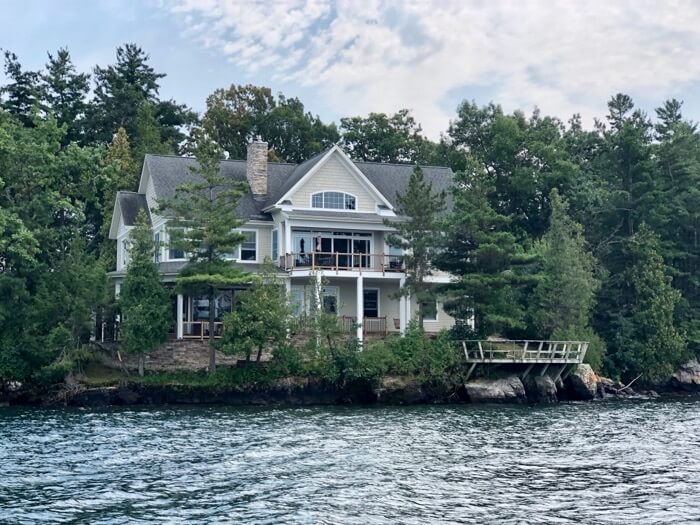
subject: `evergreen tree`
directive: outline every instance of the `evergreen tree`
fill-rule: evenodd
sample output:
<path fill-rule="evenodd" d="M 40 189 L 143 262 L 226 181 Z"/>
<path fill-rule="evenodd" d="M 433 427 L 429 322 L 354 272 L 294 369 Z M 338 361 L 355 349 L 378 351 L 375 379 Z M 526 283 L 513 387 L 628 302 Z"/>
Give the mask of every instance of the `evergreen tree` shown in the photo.
<path fill-rule="evenodd" d="M 84 114 L 87 107 L 86 98 L 89 92 L 89 74 L 77 73 L 70 56 L 69 51 L 65 48 L 60 48 L 55 55 L 48 53 L 48 61 L 45 72 L 41 75 L 43 95 L 47 111 L 52 112 L 59 125 L 66 126 L 66 134 L 63 140 L 63 146 L 83 139 Z"/>
<path fill-rule="evenodd" d="M 143 102 L 138 109 L 135 126 L 137 139 L 134 145 L 134 158 L 138 160 L 140 165 L 146 154 L 165 154 L 174 153 L 176 145 L 168 145 L 163 143 L 161 137 L 158 124 L 155 117 L 153 106 L 150 102 Z"/>
<path fill-rule="evenodd" d="M 494 190 L 482 174 L 478 163 L 473 162 L 466 172 L 457 173 L 453 190 L 453 211 L 443 222 L 443 245 L 435 260 L 436 267 L 453 275 L 456 279 L 446 287 L 447 296 L 444 305 L 445 310 L 456 318 L 458 331 L 471 332 L 472 318 L 476 335 L 483 336 L 498 334 L 506 335 L 525 328 L 523 306 L 518 293 L 532 280 L 520 269 L 532 262 L 532 257 L 524 253 L 509 228 L 510 224 L 509 218 L 497 212 L 489 203 L 489 193 Z"/>
<path fill-rule="evenodd" d="M 121 288 L 119 300 L 123 317 L 121 328 L 122 337 L 121 342 L 125 352 L 139 355 L 139 375 L 144 376 L 145 355 L 156 349 L 166 338 L 171 322 L 171 307 L 169 294 L 162 283 L 158 268 L 154 261 L 155 250 L 160 248 L 153 241 L 153 233 L 147 216 L 142 210 L 137 216 L 135 228 L 130 231 L 129 253 L 130 257 L 126 276 Z"/>
<path fill-rule="evenodd" d="M 42 96 L 39 80 L 40 76 L 38 72 L 23 69 L 16 54 L 9 51 L 4 51 L 4 74 L 11 81 L 4 86 L 0 86 L 0 107 L 19 118 L 24 125 L 32 125 L 32 108 L 40 108 L 40 103 Z"/>
<path fill-rule="evenodd" d="M 535 251 L 540 257 L 539 281 L 528 301 L 529 316 L 535 336 L 539 339 L 566 340 L 588 340 L 590 344 L 587 355 L 588 361 L 596 367 L 600 367 L 603 350 L 601 342 L 591 329 L 591 316 L 595 301 L 595 295 L 600 286 L 600 281 L 596 275 L 596 261 L 588 250 L 582 227 L 568 216 L 568 203 L 561 198 L 555 188 L 550 195 L 552 210 L 549 228 L 540 242 L 536 244 Z"/>
<path fill-rule="evenodd" d="M 673 284 L 682 294 L 683 300 L 679 309 L 680 322 L 688 337 L 690 347 L 695 353 L 700 353 L 700 248 L 700 137 L 694 124 L 683 119 L 681 112 L 681 102 L 671 99 L 657 109 L 658 122 L 655 127 L 657 143 L 653 147 L 653 157 L 656 164 L 656 182 L 659 188 L 659 197 L 651 210 L 649 221 L 662 236 L 661 243 L 663 256 L 672 270 Z"/>
<path fill-rule="evenodd" d="M 179 287 L 191 295 L 200 294 L 207 298 L 209 307 L 209 321 L 208 325 L 210 352 L 209 371 L 215 373 L 216 357 L 214 342 L 215 328 L 215 314 L 214 301 L 218 290 L 223 287 L 244 283 L 248 277 L 224 259 L 246 238 L 243 234 L 234 230 L 245 222 L 238 217 L 237 207 L 248 186 L 244 183 L 228 180 L 220 174 L 220 164 L 223 157 L 223 150 L 201 130 L 195 130 L 194 150 L 198 165 L 193 170 L 196 179 L 177 188 L 174 198 L 160 203 L 161 212 L 169 218 L 170 246 L 189 255 L 191 261 L 183 270 L 177 280 Z"/>
<path fill-rule="evenodd" d="M 416 298 L 419 306 L 418 313 L 419 327 L 423 326 L 426 303 L 435 301 L 434 287 L 425 281 L 432 272 L 432 260 L 435 254 L 436 243 L 440 229 L 440 218 L 446 207 L 446 196 L 444 192 L 436 193 L 432 191 L 432 183 L 426 181 L 420 166 L 415 166 L 405 192 L 396 196 L 398 220 L 386 220 L 385 223 L 392 226 L 396 231 L 388 236 L 387 241 L 390 245 L 401 248 L 404 252 L 404 262 L 406 278 L 401 294 Z"/>
<path fill-rule="evenodd" d="M 119 128 L 108 148 L 104 156 L 102 184 L 100 189 L 102 206 L 102 220 L 96 244 L 99 248 L 101 263 L 107 268 L 114 268 L 116 264 L 116 246 L 114 242 L 108 240 L 109 229 L 111 225 L 111 215 L 114 209 L 117 191 L 137 191 L 139 170 L 137 164 L 133 158 L 127 134 L 125 128 Z"/>
<path fill-rule="evenodd" d="M 550 197 L 552 208 L 549 228 L 536 248 L 541 260 L 541 276 L 531 299 L 531 317 L 535 328 L 545 339 L 557 330 L 583 330 L 588 326 L 596 292 L 599 287 L 599 280 L 594 276 L 595 260 L 587 249 L 581 226 L 571 220 L 568 214 L 568 204 L 561 198 L 556 190 L 552 190 Z"/>
<path fill-rule="evenodd" d="M 221 346 L 224 351 L 231 353 L 245 353 L 247 362 L 251 360 L 252 350 L 257 350 L 256 362 L 260 362 L 262 353 L 267 345 L 274 348 L 284 343 L 288 334 L 290 312 L 289 301 L 283 284 L 277 276 L 277 271 L 274 265 L 268 260 L 261 273 L 253 276 L 250 288 L 236 295 L 236 304 L 232 312 L 224 316 L 224 329 Z"/>
<path fill-rule="evenodd" d="M 94 99 L 90 105 L 88 113 L 89 137 L 91 142 L 108 143 L 118 128 L 123 127 L 134 143 L 138 144 L 140 140 L 138 125 L 139 113 L 144 104 L 151 104 L 156 109 L 150 108 L 156 119 L 159 137 L 158 145 L 166 141 L 173 147 L 184 138 L 179 127 L 192 123 L 196 117 L 192 112 L 172 101 L 160 101 L 158 97 L 159 81 L 167 75 L 155 71 L 149 64 L 149 55 L 135 44 L 127 44 L 117 48 L 117 58 L 116 63 L 105 68 L 97 66 L 94 71 Z"/>
<path fill-rule="evenodd" d="M 649 381 L 666 379 L 687 356 L 685 337 L 674 327 L 674 313 L 680 299 L 680 293 L 671 287 L 671 280 L 659 251 L 659 240 L 648 227 L 642 224 L 636 234 L 624 243 L 623 254 L 630 264 L 624 272 L 610 275 L 606 286 L 620 299 L 618 308 L 608 311 L 604 334 L 609 342 L 608 363 L 609 369 L 626 380 L 634 379 L 638 374 Z"/>

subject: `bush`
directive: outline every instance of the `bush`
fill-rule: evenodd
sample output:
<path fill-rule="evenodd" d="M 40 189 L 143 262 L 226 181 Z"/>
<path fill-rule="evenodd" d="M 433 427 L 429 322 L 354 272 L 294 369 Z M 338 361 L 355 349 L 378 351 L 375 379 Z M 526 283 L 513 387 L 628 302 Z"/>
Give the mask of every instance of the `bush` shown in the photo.
<path fill-rule="evenodd" d="M 301 355 L 293 345 L 289 344 L 280 344 L 273 352 L 269 367 L 270 372 L 275 375 L 281 377 L 287 376 L 300 375 L 303 371 L 303 363 Z"/>

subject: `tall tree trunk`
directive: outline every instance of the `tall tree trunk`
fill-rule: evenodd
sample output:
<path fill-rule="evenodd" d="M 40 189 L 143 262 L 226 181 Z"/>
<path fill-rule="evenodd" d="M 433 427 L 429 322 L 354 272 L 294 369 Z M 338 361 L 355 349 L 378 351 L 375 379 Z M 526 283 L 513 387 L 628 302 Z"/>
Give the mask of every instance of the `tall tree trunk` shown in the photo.
<path fill-rule="evenodd" d="M 208 296 L 209 314 L 209 335 L 208 339 L 209 345 L 209 373 L 214 375 L 216 368 L 216 353 L 214 345 L 215 319 L 215 309 L 214 298 L 215 300 L 214 290 L 211 289 Z"/>
<path fill-rule="evenodd" d="M 262 346 L 259 346 L 258 349 L 256 360 L 257 363 L 260 363 L 261 358 L 262 354 L 263 348 Z"/>
<path fill-rule="evenodd" d="M 144 376 L 145 359 L 145 355 L 143 352 L 139 354 L 138 363 L 138 372 L 140 377 Z"/>

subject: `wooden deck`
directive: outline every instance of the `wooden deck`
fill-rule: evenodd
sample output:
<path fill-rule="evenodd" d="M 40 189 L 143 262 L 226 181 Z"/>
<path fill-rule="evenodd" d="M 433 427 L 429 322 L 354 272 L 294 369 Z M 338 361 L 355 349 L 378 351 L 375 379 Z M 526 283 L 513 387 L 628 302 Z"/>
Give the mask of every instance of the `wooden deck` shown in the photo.
<path fill-rule="evenodd" d="M 467 363 L 471 365 L 467 375 L 467 379 L 478 364 L 527 365 L 523 377 L 529 373 L 535 365 L 542 365 L 540 375 L 545 374 L 550 365 L 560 365 L 556 376 L 557 380 L 566 368 L 583 362 L 589 343 L 584 341 L 560 341 L 526 340 L 463 340 L 461 342 Z"/>

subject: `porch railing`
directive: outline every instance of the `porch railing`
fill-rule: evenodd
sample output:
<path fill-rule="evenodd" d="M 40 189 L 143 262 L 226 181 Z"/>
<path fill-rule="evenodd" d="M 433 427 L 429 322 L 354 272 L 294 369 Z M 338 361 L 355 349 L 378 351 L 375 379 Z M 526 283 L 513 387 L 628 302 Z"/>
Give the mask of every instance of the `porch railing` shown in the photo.
<path fill-rule="evenodd" d="M 188 339 L 199 339 L 203 340 L 209 338 L 209 321 L 183 321 L 183 338 Z M 220 338 L 223 331 L 223 322 L 214 322 L 214 338 Z"/>
<path fill-rule="evenodd" d="M 403 257 L 399 255 L 352 253 L 324 252 L 312 252 L 308 253 L 293 253 L 280 256 L 279 267 L 287 271 L 304 269 L 309 270 L 333 270 L 337 271 L 344 270 L 361 271 L 404 272 Z"/>
<path fill-rule="evenodd" d="M 385 315 L 381 317 L 364 317 L 362 325 L 363 335 L 372 334 L 387 335 L 387 319 Z M 354 330 L 357 322 L 357 318 L 353 316 L 342 316 L 340 319 L 342 329 L 349 332 Z"/>
<path fill-rule="evenodd" d="M 553 341 L 531 340 L 465 340 L 461 342 L 467 362 L 478 363 L 582 363 L 588 347 L 588 342 L 582 341 Z"/>

